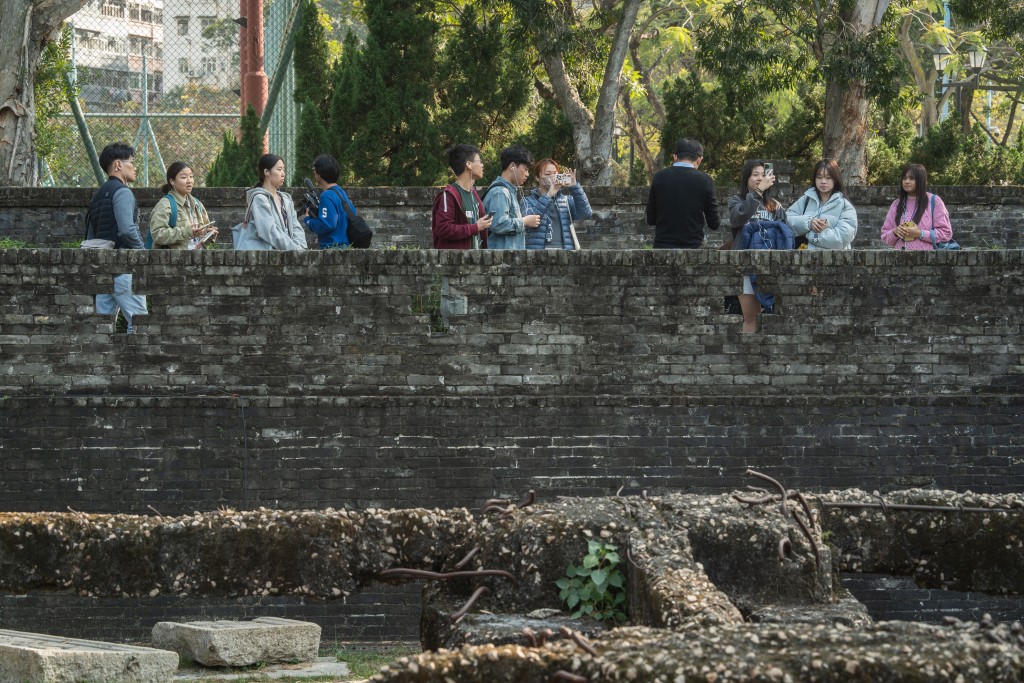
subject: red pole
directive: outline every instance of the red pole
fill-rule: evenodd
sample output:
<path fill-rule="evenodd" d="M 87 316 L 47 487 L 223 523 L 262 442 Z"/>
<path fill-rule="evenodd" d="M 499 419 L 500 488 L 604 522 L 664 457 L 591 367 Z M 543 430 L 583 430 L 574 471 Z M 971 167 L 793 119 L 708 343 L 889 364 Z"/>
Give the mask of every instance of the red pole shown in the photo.
<path fill-rule="evenodd" d="M 245 115 L 247 105 L 245 81 L 248 68 L 248 36 L 246 26 L 240 24 L 239 42 L 240 64 L 240 78 L 239 82 L 240 94 L 240 103 L 241 115 Z M 239 17 L 246 18 L 247 12 L 247 0 L 239 0 Z"/>
<path fill-rule="evenodd" d="M 262 115 L 268 98 L 268 78 L 264 68 L 264 29 L 262 5 L 262 0 L 245 0 L 247 7 L 247 44 L 248 58 L 246 68 L 244 91 L 244 106 L 251 104 L 259 117 Z M 264 152 L 267 153 L 267 141 L 265 137 L 264 142 Z"/>

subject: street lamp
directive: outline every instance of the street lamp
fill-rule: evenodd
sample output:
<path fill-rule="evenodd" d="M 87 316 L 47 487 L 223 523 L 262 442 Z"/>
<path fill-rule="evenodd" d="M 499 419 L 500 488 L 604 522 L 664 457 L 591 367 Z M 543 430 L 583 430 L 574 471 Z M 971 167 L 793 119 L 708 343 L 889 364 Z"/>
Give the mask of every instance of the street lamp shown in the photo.
<path fill-rule="evenodd" d="M 941 45 L 935 49 L 932 54 L 934 65 L 940 77 L 945 70 L 952 57 L 952 53 L 946 45 Z"/>
<path fill-rule="evenodd" d="M 980 73 L 984 67 L 987 55 L 987 50 L 982 46 L 976 45 L 972 45 L 967 52 L 970 70 L 976 75 Z"/>

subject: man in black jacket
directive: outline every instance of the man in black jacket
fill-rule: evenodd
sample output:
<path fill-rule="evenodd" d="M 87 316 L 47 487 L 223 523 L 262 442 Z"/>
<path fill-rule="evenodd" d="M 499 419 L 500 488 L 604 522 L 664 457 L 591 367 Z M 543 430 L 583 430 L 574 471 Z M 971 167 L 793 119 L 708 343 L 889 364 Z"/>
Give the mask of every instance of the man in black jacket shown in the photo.
<path fill-rule="evenodd" d="M 677 141 L 673 165 L 658 172 L 652 180 L 646 212 L 647 224 L 655 226 L 654 248 L 685 249 L 701 248 L 704 242 L 704 227 L 716 231 L 719 227 L 718 203 L 714 183 L 710 176 L 698 170 L 703 158 L 703 146 L 694 139 L 685 138 Z"/>

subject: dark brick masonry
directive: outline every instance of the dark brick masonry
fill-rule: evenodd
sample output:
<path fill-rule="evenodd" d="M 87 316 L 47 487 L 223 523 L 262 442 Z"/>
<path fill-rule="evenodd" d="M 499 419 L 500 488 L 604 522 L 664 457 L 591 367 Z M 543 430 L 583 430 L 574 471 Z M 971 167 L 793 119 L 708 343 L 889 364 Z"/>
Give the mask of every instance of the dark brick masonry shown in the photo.
<path fill-rule="evenodd" d="M 556 253 L 455 253 L 388 251 L 301 254 L 36 251 L 0 251 L 0 510 L 63 510 L 180 513 L 217 508 L 471 506 L 495 495 L 605 495 L 625 490 L 714 492 L 742 486 L 747 466 L 776 474 L 790 486 L 815 490 L 852 486 L 883 490 L 917 485 L 999 492 L 1024 490 L 1022 447 L 1021 251 L 992 251 L 939 254 L 862 251 L 839 253 L 614 252 Z M 67 633 L 139 633 L 174 605 L 157 601 L 113 606 L 60 596 L 0 597 L 0 618 L 14 628 L 38 628 L 64 609 Z M 354 625 L 373 638 L 411 637 L 416 625 L 381 598 L 364 597 L 361 605 L 286 606 L 342 633 Z M 151 313 L 133 337 L 110 335 L 110 321 L 93 313 L 92 294 L 108 291 L 114 273 L 134 272 L 138 291 L 150 295 Z M 721 301 L 751 269 L 780 297 L 779 315 L 765 316 L 761 334 L 742 336 L 738 317 L 721 313 Z M 447 332 L 430 313 L 446 280 Z M 208 615 L 248 614 L 251 606 L 210 605 Z M 108 610 L 110 622 L 92 622 L 90 605 Z M 405 592 L 402 610 L 417 596 Z"/>
<path fill-rule="evenodd" d="M 94 190 L 89 188 L 0 188 L 0 233 L 34 245 L 58 246 L 63 242 L 81 239 L 86 206 Z M 1021 249 L 1021 227 L 1024 223 L 1024 187 L 974 187 L 958 186 L 930 188 L 942 197 L 950 211 L 955 237 L 964 247 Z M 436 188 L 349 188 L 351 199 L 376 232 L 375 245 L 430 247 L 430 213 Z M 644 214 L 649 188 L 596 187 L 587 189 L 594 213 L 593 219 L 578 222 L 577 230 L 583 249 L 637 249 L 652 242 L 654 229 L 646 225 Z M 879 240 L 880 229 L 889 206 L 899 189 L 891 186 L 849 188 L 848 196 L 858 209 L 859 229 L 854 248 L 865 249 L 889 248 Z M 222 231 L 221 243 L 230 244 L 230 227 L 243 219 L 245 211 L 245 188 L 196 188 L 196 193 Z M 724 229 L 708 235 L 708 247 L 720 246 L 728 225 L 727 200 L 736 190 L 732 185 L 718 187 Z M 147 230 L 150 210 L 162 195 L 154 188 L 135 189 L 141 212 L 140 225 Z M 780 185 L 782 201 L 788 205 L 802 194 L 807 185 Z M 291 190 L 299 206 L 300 190 Z"/>

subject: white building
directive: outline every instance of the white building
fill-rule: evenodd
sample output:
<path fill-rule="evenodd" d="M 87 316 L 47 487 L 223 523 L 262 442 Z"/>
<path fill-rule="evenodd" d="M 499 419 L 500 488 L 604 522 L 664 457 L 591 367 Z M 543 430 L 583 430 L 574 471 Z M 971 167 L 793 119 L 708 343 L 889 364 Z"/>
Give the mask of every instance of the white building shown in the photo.
<path fill-rule="evenodd" d="M 142 54 L 146 55 L 148 76 L 147 85 L 150 102 L 158 101 L 163 90 L 163 44 L 164 34 L 162 0 L 90 0 L 84 7 L 70 18 L 74 32 L 74 56 L 82 96 L 86 102 L 98 107 L 126 102 L 141 102 Z"/>
<path fill-rule="evenodd" d="M 232 23 L 228 26 L 223 25 L 224 20 L 231 21 L 238 15 L 239 7 L 238 0 L 164 0 L 164 31 L 167 68 L 164 77 L 165 88 L 169 90 L 192 83 L 224 90 L 233 90 L 239 88 L 239 62 L 237 40 L 238 25 Z M 219 24 L 222 32 L 233 31 L 236 37 L 230 48 L 226 48 L 215 39 L 203 37 L 204 30 Z"/>

